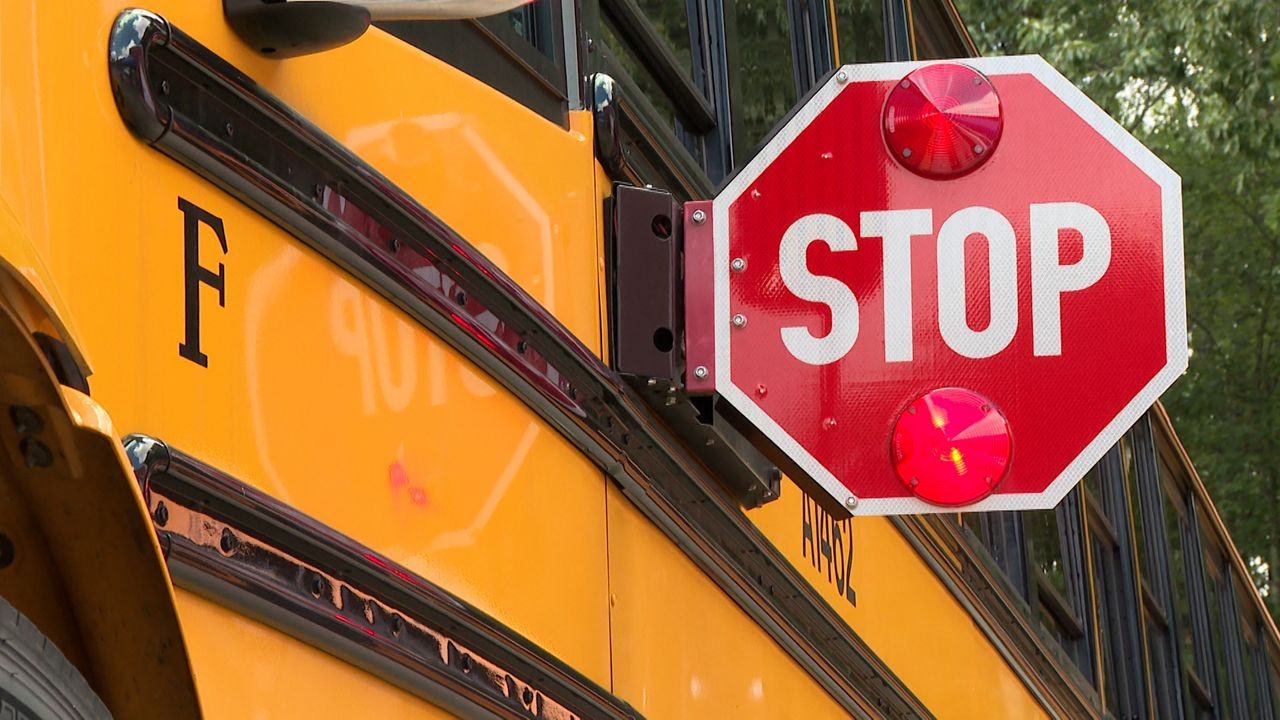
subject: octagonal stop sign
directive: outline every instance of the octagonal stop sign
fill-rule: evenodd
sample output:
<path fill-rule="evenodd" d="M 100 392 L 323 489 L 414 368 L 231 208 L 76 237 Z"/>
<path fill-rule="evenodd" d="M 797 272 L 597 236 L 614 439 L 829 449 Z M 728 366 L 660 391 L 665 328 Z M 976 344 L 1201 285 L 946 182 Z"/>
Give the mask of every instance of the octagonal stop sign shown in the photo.
<path fill-rule="evenodd" d="M 710 204 L 686 235 L 688 356 L 690 390 L 713 388 L 799 470 L 842 506 L 863 515 L 1054 507 L 1187 366 L 1180 178 L 1039 57 L 1026 55 L 941 64 L 899 63 L 847 66 L 827 80 Z M 698 327 L 713 326 L 713 344 L 693 337 Z M 704 255 L 698 251 L 698 233 L 713 238 Z M 704 304 L 696 296 L 699 283 L 707 288 Z"/>

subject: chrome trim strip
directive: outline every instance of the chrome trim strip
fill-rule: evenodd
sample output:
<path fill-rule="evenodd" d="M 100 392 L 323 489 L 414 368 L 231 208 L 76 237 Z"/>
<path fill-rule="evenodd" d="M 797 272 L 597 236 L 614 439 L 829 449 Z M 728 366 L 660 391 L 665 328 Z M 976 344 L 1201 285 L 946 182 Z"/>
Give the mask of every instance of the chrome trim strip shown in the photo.
<path fill-rule="evenodd" d="M 415 694 L 464 717 L 637 720 L 642 716 L 627 704 L 494 619 L 402 566 L 273 498 L 147 435 L 130 435 L 124 444 L 142 486 L 175 584 L 240 611 L 367 670 Z"/>
<path fill-rule="evenodd" d="M 117 19 L 110 42 L 114 93 L 124 121 L 138 137 L 246 203 L 392 301 L 502 383 L 615 480 L 629 498 L 850 713 L 858 717 L 932 717 L 927 709 L 744 515 L 713 478 L 624 382 L 520 287 L 446 225 L 362 160 L 203 46 L 153 14 L 129 9 Z M 230 122 L 242 118 L 244 132 L 222 133 L 223 119 L 209 117 L 216 109 Z M 163 104 L 156 98 L 167 87 Z"/>

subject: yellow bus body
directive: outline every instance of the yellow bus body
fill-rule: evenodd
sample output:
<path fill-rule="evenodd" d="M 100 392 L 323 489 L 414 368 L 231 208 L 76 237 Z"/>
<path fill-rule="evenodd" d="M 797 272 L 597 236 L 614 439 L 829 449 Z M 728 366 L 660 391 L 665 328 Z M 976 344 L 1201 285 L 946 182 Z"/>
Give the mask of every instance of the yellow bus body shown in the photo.
<path fill-rule="evenodd" d="M 6 306 L 25 329 L 59 336 L 91 375 L 92 396 L 64 389 L 66 413 L 101 415 L 103 432 L 151 434 L 378 552 L 480 609 L 649 718 L 814 718 L 847 716 L 848 710 L 566 438 L 502 385 L 396 306 L 228 193 L 136 139 L 120 119 L 105 64 L 109 30 L 129 2 L 32 2 L 0 3 L 0 239 Z M 350 149 L 466 238 L 599 356 L 607 348 L 604 204 L 612 189 L 596 158 L 591 113 L 578 109 L 562 128 L 452 67 L 374 28 L 349 46 L 285 61 L 264 58 L 231 33 L 218 2 L 156 0 L 145 9 L 166 18 Z M 833 521 L 785 479 L 780 500 L 744 513 L 868 647 L 935 717 L 1069 717 L 1069 712 L 1002 643 L 1002 636 L 944 576 L 938 557 L 922 547 L 924 528 L 879 518 Z M 426 699 L 179 584 L 169 592 L 162 566 L 150 564 L 158 579 L 136 586 L 174 604 L 181 631 L 169 640 L 184 652 L 205 717 L 445 717 L 447 713 Z M 227 250 L 207 225 L 199 226 L 199 265 L 225 269 L 225 298 L 209 285 L 199 289 L 199 342 L 207 367 L 180 355 L 184 334 L 184 201 L 222 220 Z M 75 613 L 48 613 L 47 628 L 106 698 L 121 698 L 106 652 Z M 50 587 L 85 588 L 84 568 L 57 567 Z M 39 529 L 47 538 L 76 537 L 70 516 Z M 129 482 L 124 467 L 91 469 L 106 483 Z M 145 716 L 119 699 L 118 716 Z"/>

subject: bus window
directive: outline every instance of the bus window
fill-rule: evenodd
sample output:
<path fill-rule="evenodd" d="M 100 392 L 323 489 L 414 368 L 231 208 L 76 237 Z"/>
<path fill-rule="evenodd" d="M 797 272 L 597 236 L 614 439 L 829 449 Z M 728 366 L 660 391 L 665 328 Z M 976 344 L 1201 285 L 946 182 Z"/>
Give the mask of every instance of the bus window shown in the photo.
<path fill-rule="evenodd" d="M 879 0 L 831 0 L 834 17 L 837 53 L 837 65 L 882 61 L 886 60 L 883 15 L 883 3 Z"/>
<path fill-rule="evenodd" d="M 1165 524 L 1168 533 L 1170 560 L 1179 635 L 1182 668 L 1196 718 L 1212 711 L 1212 701 L 1209 687 L 1202 678 L 1202 670 L 1198 667 L 1195 655 L 1195 634 L 1193 627 L 1187 552 L 1191 549 L 1187 547 L 1186 526 L 1183 515 L 1185 511 L 1175 491 L 1165 486 L 1164 498 Z M 1168 472 L 1162 461 L 1162 471 Z"/>
<path fill-rule="evenodd" d="M 1087 506 L 1087 522 L 1093 568 L 1094 604 L 1097 609 L 1098 647 L 1103 668 L 1104 696 L 1107 707 L 1118 717 L 1146 717 L 1146 696 L 1141 653 L 1141 638 L 1137 622 L 1141 613 L 1135 565 L 1131 548 L 1133 534 L 1125 485 L 1124 458 L 1117 445 L 1107 453 L 1085 482 L 1085 498 Z"/>
<path fill-rule="evenodd" d="M 654 30 L 666 43 L 678 63 L 700 88 L 704 85 L 700 81 L 701 67 L 693 64 L 693 47 L 691 39 L 688 11 L 688 3 L 684 0 L 637 0 L 637 4 L 644 15 L 650 22 Z"/>
<path fill-rule="evenodd" d="M 1029 599 L 1048 633 L 1057 639 L 1063 650 L 1075 663 L 1086 677 L 1093 678 L 1089 641 L 1090 632 L 1087 620 L 1091 615 L 1086 587 L 1088 573 L 1084 558 L 1081 506 L 1081 490 L 1077 488 L 1067 495 L 1056 509 L 1021 513 L 1030 570 Z"/>
<path fill-rule="evenodd" d="M 1206 547 L 1205 557 L 1206 567 L 1212 572 L 1208 583 L 1211 626 L 1213 631 L 1217 678 L 1218 705 L 1221 718 L 1244 718 L 1249 717 L 1245 662 L 1239 605 L 1229 563 L 1220 547 Z M 1212 537 L 1211 532 L 1203 532 L 1206 538 Z"/>
<path fill-rule="evenodd" d="M 1259 718 L 1263 720 L 1276 720 L 1280 705 L 1271 692 L 1278 683 L 1271 669 L 1266 642 L 1268 630 L 1263 621 L 1253 621 L 1249 626 L 1252 630 L 1251 642 L 1245 647 L 1248 664 L 1247 673 L 1249 684 L 1250 717 Z"/>
<path fill-rule="evenodd" d="M 669 96 L 661 87 L 659 82 L 638 59 L 625 41 L 619 39 L 612 23 L 603 21 L 600 30 L 600 36 L 606 45 L 600 51 L 613 60 L 626 73 L 620 76 L 622 80 L 631 82 L 640 92 L 640 96 L 652 106 L 667 127 L 674 132 L 681 126 L 679 114 Z M 636 98 L 628 98 L 629 102 L 634 102 Z"/>
<path fill-rule="evenodd" d="M 1211 571 L 1206 574 L 1206 597 L 1209 620 L 1209 629 L 1211 654 L 1215 663 L 1207 670 L 1212 678 L 1212 688 L 1219 717 L 1224 719 L 1233 717 L 1228 699 L 1228 673 L 1227 644 L 1219 611 L 1221 598 L 1220 588 L 1221 578 L 1215 576 Z"/>
<path fill-rule="evenodd" d="M 1125 437 L 1121 444 L 1129 500 L 1133 522 L 1143 620 L 1147 638 L 1147 657 L 1151 675 L 1154 717 L 1183 717 L 1183 686 L 1175 621 L 1174 592 L 1170 582 L 1170 562 L 1167 542 L 1168 528 L 1165 522 L 1162 496 L 1150 423 L 1144 417 Z"/>
<path fill-rule="evenodd" d="M 790 111 L 797 100 L 797 70 L 793 59 L 788 0 L 738 0 L 732 3 L 732 12 L 726 16 L 730 55 L 735 161 L 739 166 L 752 156 L 777 122 Z"/>
<path fill-rule="evenodd" d="M 1114 574 L 1110 566 L 1110 552 L 1095 538 L 1091 543 L 1094 566 L 1093 584 L 1097 611 L 1097 644 L 1101 674 L 1101 682 L 1099 688 L 1107 710 L 1116 717 L 1124 717 L 1121 705 L 1117 680 L 1117 654 L 1115 644 L 1114 630 L 1117 623 L 1114 600 L 1119 590 L 1113 586 Z"/>

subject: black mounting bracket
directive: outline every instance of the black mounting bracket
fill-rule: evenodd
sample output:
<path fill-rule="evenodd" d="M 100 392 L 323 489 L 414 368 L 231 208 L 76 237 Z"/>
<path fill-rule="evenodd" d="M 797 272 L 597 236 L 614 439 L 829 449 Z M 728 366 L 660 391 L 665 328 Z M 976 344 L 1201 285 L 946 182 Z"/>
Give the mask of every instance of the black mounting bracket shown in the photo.
<path fill-rule="evenodd" d="M 683 269 L 683 211 L 672 195 L 664 191 L 617 184 L 605 210 L 608 223 L 606 253 L 610 316 L 609 321 L 610 363 L 674 431 L 745 507 L 758 507 L 779 497 L 782 472 L 761 452 L 735 424 L 736 414 L 714 393 L 691 393 L 685 384 L 684 276 Z"/>

